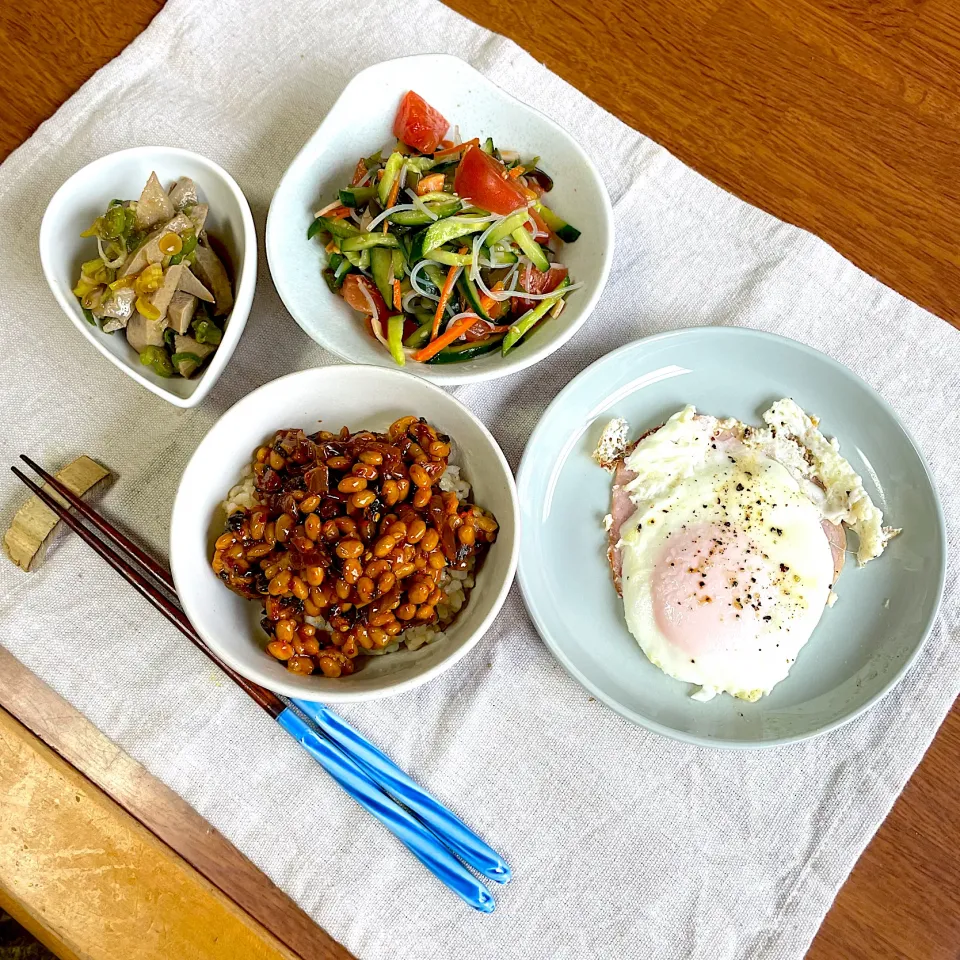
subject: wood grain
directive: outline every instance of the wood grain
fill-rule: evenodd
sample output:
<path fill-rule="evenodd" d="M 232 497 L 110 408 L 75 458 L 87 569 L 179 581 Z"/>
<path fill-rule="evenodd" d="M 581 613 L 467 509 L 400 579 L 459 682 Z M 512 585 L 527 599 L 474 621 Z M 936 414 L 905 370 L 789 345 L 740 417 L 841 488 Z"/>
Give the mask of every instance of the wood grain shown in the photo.
<path fill-rule="evenodd" d="M 960 325 L 960 251 L 953 237 L 960 217 L 960 7 L 955 0 L 649 0 L 584 4 L 575 0 L 449 0 L 449 5 L 485 26 L 506 34 L 587 95 L 722 186 L 779 217 L 813 231 L 866 271 L 954 324 Z M 960 773 L 960 713 L 955 709 L 900 800 L 850 876 L 809 953 L 810 960 L 954 960 L 960 957 L 960 831 L 955 784 Z M 0 76 L 0 158 L 16 146 L 97 68 L 121 50 L 162 6 L 161 0 L 91 0 L 79 5 L 60 0 L 22 0 L 0 6 L 0 34 L 7 62 Z"/>
<path fill-rule="evenodd" d="M 115 745 L 77 711 L 0 647 L 0 708 L 6 710 L 142 824 L 304 960 L 349 960 L 350 954 L 319 927 L 197 812 Z"/>
<path fill-rule="evenodd" d="M 954 239 L 960 211 L 960 192 L 955 175 L 960 157 L 960 9 L 954 0 L 649 0 L 640 5 L 623 2 L 584 4 L 575 0 L 550 0 L 520 5 L 504 0 L 451 0 L 449 5 L 482 24 L 505 33 L 586 94 L 722 186 L 783 219 L 815 232 L 864 270 L 956 325 L 960 325 L 960 252 Z"/>
<path fill-rule="evenodd" d="M 140 960 L 168 960 L 172 957 L 202 957 L 208 960 L 297 960 L 297 956 L 142 827 L 70 765 L 58 757 L 5 711 L 0 709 L 0 807 L 5 812 L 0 827 L 0 885 L 20 916 L 42 919 L 42 936 L 65 956 L 96 960 L 136 957 Z"/>
<path fill-rule="evenodd" d="M 3 51 L 4 68 L 0 75 L 0 161 L 8 155 L 103 65 L 120 53 L 146 26 L 163 5 L 163 0 L 82 0 L 72 3 L 61 0 L 15 0 L 0 3 L 0 47 Z"/>
<path fill-rule="evenodd" d="M 960 766 L 960 712 L 955 708 L 884 824 L 865 851 L 827 917 L 806 960 L 954 960 L 960 957 L 960 812 L 957 783 Z"/>

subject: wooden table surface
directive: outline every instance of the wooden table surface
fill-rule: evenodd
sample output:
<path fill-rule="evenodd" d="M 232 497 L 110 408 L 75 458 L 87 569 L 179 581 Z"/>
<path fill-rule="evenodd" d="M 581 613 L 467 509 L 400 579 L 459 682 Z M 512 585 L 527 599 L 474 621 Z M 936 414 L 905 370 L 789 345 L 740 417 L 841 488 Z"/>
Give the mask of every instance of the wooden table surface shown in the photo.
<path fill-rule="evenodd" d="M 725 188 L 781 218 L 817 233 L 860 267 L 949 322 L 960 327 L 960 249 L 955 240 L 960 213 L 960 9 L 956 0 L 655 0 L 585 4 L 572 0 L 540 0 L 520 5 L 504 0 L 450 0 L 450 7 L 511 38 L 597 102 Z M 841 891 L 809 953 L 810 960 L 956 960 L 960 955 L 960 824 L 956 786 L 960 770 L 960 711 L 954 709 L 916 773 Z M 90 0 L 21 0 L 0 6 L 0 34 L 6 61 L 0 76 L 0 160 L 16 147 L 88 77 L 134 38 L 163 4 L 160 0 Z"/>

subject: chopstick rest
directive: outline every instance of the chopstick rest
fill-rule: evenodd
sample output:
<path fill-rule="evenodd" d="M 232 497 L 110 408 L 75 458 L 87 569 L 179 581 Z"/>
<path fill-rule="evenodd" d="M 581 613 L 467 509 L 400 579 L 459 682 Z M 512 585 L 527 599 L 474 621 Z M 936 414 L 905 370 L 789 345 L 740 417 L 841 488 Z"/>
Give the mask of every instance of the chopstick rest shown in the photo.
<path fill-rule="evenodd" d="M 49 543 L 57 526 L 59 516 L 35 495 L 19 507 L 9 527 L 3 536 L 3 548 L 9 559 L 26 572 L 30 572 L 42 563 Z M 58 481 L 55 489 L 64 488 L 78 498 L 104 482 L 110 475 L 109 471 L 91 458 L 81 455 L 63 468 L 53 480 Z"/>

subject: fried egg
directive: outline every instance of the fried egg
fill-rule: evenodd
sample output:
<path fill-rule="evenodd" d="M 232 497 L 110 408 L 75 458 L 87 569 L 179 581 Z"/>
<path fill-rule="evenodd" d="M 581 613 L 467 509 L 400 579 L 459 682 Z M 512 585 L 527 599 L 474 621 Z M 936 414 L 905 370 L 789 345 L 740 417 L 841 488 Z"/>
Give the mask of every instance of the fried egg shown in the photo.
<path fill-rule="evenodd" d="M 607 426 L 594 457 L 615 472 L 613 510 L 605 520 L 611 543 L 609 557 L 622 598 L 627 626 L 652 664 L 671 677 L 696 685 L 695 699 L 708 700 L 721 691 L 754 702 L 783 680 L 834 598 L 833 588 L 843 563 L 846 523 L 859 533 L 858 563 L 879 555 L 895 531 L 882 526 L 882 516 L 838 448 L 792 400 L 780 400 L 766 412 L 764 429 L 700 414 L 688 405 L 625 451 L 626 423 L 618 419 Z"/>

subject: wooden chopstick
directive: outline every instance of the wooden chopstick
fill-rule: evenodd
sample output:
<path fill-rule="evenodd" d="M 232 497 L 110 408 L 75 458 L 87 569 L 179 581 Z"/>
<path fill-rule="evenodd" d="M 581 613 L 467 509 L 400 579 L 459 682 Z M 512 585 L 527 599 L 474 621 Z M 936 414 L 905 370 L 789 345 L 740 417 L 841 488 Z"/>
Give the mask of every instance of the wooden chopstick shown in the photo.
<path fill-rule="evenodd" d="M 180 607 L 147 579 L 123 554 L 117 555 L 53 496 L 15 467 L 11 467 L 14 474 L 198 648 L 252 698 L 318 762 L 348 794 L 389 829 L 448 888 L 476 910 L 487 913 L 494 909 L 494 900 L 486 888 L 451 851 L 451 847 L 468 860 L 478 847 L 485 862 L 487 849 L 495 865 L 490 872 L 481 867 L 479 871 L 501 883 L 509 879 L 509 870 L 492 850 L 447 811 L 444 826 L 460 827 L 469 834 L 467 848 L 455 841 L 449 847 L 450 837 L 446 830 L 433 831 L 397 801 L 365 764 L 360 763 L 338 738 L 331 738 L 321 720 L 312 716 L 313 727 L 274 694 L 238 674 L 211 651 L 196 632 Z M 142 556 L 149 561 L 148 570 L 177 597 L 170 573 L 149 557 L 81 500 L 72 496 L 59 482 L 23 455 L 23 460 L 85 517 L 89 519 L 123 551 L 129 551 L 138 562 Z M 411 782 L 420 799 L 433 800 Z"/>

